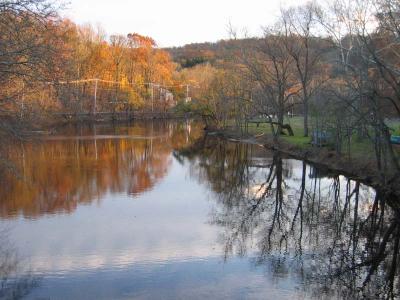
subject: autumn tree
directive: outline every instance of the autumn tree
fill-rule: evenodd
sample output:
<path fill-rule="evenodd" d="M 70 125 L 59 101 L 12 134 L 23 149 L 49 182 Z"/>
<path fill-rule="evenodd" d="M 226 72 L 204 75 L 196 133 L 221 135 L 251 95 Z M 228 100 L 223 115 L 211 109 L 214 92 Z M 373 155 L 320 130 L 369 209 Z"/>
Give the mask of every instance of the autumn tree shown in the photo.
<path fill-rule="evenodd" d="M 47 0 L 18 0 L 16 1 L 2 1 L 0 5 L 0 85 L 1 89 L 0 96 L 0 105 L 2 129 L 14 133 L 18 123 L 12 124 L 8 123 L 17 115 L 24 117 L 35 103 L 30 101 L 35 97 L 29 94 L 43 86 L 43 83 L 57 76 L 60 70 L 57 58 L 61 51 L 60 34 L 56 29 L 59 24 L 59 19 L 55 6 Z"/>

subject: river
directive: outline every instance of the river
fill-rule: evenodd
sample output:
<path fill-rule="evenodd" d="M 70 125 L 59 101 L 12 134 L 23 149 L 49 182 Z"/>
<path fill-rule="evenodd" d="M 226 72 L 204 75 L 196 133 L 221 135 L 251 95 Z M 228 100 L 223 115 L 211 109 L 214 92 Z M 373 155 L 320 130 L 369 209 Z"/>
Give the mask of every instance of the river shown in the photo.
<path fill-rule="evenodd" d="M 343 176 L 267 150 L 257 145 L 235 143 L 204 135 L 201 124 L 193 122 L 164 122 L 158 121 L 118 125 L 73 126 L 60 129 L 53 135 L 38 140 L 13 142 L 3 148 L 4 158 L 1 169 L 0 210 L 0 298 L 49 299 L 326 299 L 383 298 L 397 297 L 399 287 L 398 272 L 398 257 L 400 230 L 398 213 L 392 209 L 388 199 L 381 199 L 379 193 L 372 188 Z"/>

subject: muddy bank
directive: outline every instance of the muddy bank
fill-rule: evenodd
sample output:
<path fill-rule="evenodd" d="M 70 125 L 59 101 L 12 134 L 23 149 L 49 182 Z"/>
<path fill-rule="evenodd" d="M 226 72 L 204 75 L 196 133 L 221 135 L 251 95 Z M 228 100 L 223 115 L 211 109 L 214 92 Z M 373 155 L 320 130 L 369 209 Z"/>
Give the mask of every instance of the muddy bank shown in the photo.
<path fill-rule="evenodd" d="M 243 135 L 237 132 L 229 130 L 224 131 L 218 130 L 206 130 L 206 135 L 217 136 L 233 142 L 238 142 L 256 144 L 271 150 L 279 152 L 293 158 L 305 161 L 316 166 L 321 169 L 328 169 L 337 173 L 344 175 L 349 178 L 359 181 L 367 185 L 372 186 L 391 199 L 400 199 L 400 176 L 392 176 L 394 179 L 384 182 L 382 174 L 378 170 L 374 161 L 370 161 L 353 158 L 349 158 L 345 155 L 339 155 L 334 151 L 324 147 L 310 147 L 305 149 L 282 140 L 275 142 L 271 137 L 266 134 L 256 136 L 248 134 Z M 400 203 L 397 205 L 400 207 Z"/>

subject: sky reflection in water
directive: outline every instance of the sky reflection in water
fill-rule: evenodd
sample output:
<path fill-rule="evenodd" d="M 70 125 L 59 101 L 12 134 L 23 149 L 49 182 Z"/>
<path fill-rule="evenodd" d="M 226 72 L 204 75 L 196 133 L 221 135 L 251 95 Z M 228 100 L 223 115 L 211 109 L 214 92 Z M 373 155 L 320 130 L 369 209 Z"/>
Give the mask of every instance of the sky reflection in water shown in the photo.
<path fill-rule="evenodd" d="M 28 294 L 28 299 L 202 299 L 206 297 L 244 299 L 300 299 L 323 295 L 328 299 L 350 294 L 348 287 L 334 291 L 325 290 L 324 282 L 314 282 L 310 275 L 322 271 L 312 265 L 322 263 L 318 256 L 326 246 L 318 243 L 332 242 L 331 238 L 326 239 L 326 234 L 339 230 L 348 240 L 348 225 L 354 223 L 355 194 L 358 198 L 357 219 L 367 219 L 374 202 L 375 192 L 369 188 L 347 180 L 342 176 L 323 174 L 299 161 L 279 158 L 256 146 L 226 143 L 216 139 L 206 140 L 202 138 L 201 126 L 191 123 L 137 123 L 131 126 L 72 128 L 39 143 L 13 144 L 9 155 L 21 171 L 25 180 L 18 180 L 10 175 L 3 176 L 0 207 L 1 227 L 9 229 L 10 243 L 35 277 L 40 278 L 40 284 Z M 340 210 L 338 223 L 342 228 L 332 228 L 326 218 L 334 218 Z M 329 202 L 335 198 L 338 206 L 331 212 Z M 357 244 L 365 243 L 366 237 L 360 237 Z M 333 243 L 332 253 L 341 240 Z M 353 244 L 355 257 L 357 245 Z"/>

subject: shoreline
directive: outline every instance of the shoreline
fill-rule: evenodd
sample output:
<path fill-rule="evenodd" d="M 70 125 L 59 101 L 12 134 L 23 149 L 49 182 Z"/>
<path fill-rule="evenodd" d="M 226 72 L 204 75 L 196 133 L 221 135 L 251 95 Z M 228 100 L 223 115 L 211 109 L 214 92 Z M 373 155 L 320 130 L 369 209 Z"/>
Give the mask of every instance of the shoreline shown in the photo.
<path fill-rule="evenodd" d="M 274 142 L 271 137 L 266 134 L 260 135 L 243 135 L 237 132 L 229 130 L 205 130 L 206 135 L 217 136 L 232 142 L 237 142 L 257 145 L 269 150 L 276 151 L 295 159 L 303 160 L 320 168 L 332 170 L 332 171 L 345 176 L 351 179 L 359 181 L 378 190 L 390 198 L 400 198 L 400 178 L 390 183 L 386 183 L 382 182 L 382 178 L 373 161 L 361 161 L 354 158 L 350 159 L 343 155 L 338 155 L 335 151 L 322 147 L 316 147 L 305 149 L 281 139 L 277 142 Z M 399 207 L 400 210 L 400 202 Z"/>
<path fill-rule="evenodd" d="M 92 118 L 57 118 L 52 120 L 40 121 L 35 125 L 28 123 L 27 126 L 20 131 L 18 133 L 20 137 L 32 137 L 51 134 L 61 128 L 66 126 L 83 125 L 107 125 L 140 122 L 155 121 L 159 122 L 164 121 L 177 121 L 191 119 L 197 119 L 190 115 L 182 115 L 171 113 L 155 113 L 151 115 L 145 114 L 140 114 L 134 115 L 124 118 L 104 118 L 100 119 Z"/>
<path fill-rule="evenodd" d="M 279 152 L 295 159 L 303 160 L 322 169 L 328 169 L 336 173 L 344 175 L 351 179 L 359 181 L 376 189 L 391 198 L 400 198 L 400 178 L 397 178 L 393 181 L 389 183 L 382 182 L 382 176 L 377 170 L 374 161 L 367 161 L 354 158 L 349 159 L 344 155 L 338 155 L 335 151 L 322 147 L 311 147 L 306 149 L 281 139 L 277 142 L 274 142 L 271 136 L 266 133 L 258 135 L 249 134 L 244 135 L 237 131 L 228 129 L 222 130 L 218 130 L 214 128 L 204 128 L 205 135 L 216 136 L 234 142 L 246 143 L 260 146 L 266 149 Z M 91 119 L 85 119 L 57 120 L 48 124 L 42 124 L 30 131 L 25 131 L 22 136 L 29 138 L 51 134 L 64 126 L 73 125 L 115 124 L 152 121 L 168 121 L 194 119 L 190 116 L 171 114 L 159 114 L 155 117 L 149 118 L 143 115 L 136 115 L 135 118 L 99 120 Z"/>

